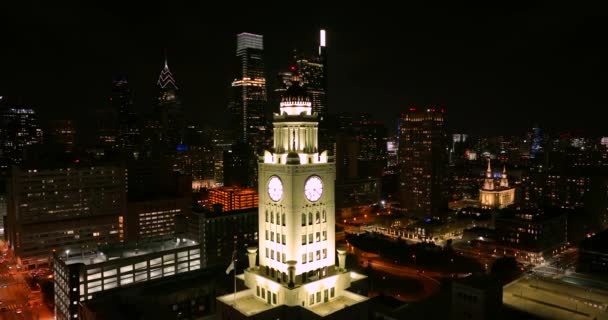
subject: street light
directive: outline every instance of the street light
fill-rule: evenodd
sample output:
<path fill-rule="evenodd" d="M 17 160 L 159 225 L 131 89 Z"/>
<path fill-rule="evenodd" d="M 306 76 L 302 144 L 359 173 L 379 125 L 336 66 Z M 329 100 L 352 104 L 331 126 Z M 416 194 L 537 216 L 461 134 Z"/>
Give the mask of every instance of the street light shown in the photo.
<path fill-rule="evenodd" d="M 70 250 L 68 249 L 65 251 L 66 255 L 66 261 L 68 259 Z"/>

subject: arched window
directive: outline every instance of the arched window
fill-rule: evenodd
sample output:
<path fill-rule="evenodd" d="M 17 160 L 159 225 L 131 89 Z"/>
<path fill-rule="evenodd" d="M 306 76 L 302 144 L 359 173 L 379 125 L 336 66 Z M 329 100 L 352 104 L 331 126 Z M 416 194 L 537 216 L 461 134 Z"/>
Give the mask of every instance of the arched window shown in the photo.
<path fill-rule="evenodd" d="M 309 225 L 312 225 L 313 221 L 313 219 L 312 212 L 309 212 L 308 217 L 309 221 L 308 222 Z"/>
<path fill-rule="evenodd" d="M 306 226 L 306 214 L 304 213 L 302 213 L 301 218 L 302 219 L 301 224 L 302 226 Z"/>
<path fill-rule="evenodd" d="M 286 226 L 286 216 L 284 212 L 282 215 L 282 221 L 281 219 L 282 223 L 282 226 Z"/>
<path fill-rule="evenodd" d="M 271 211 L 270 216 L 270 223 L 274 223 L 274 215 Z"/>
<path fill-rule="evenodd" d="M 267 210 L 266 209 L 265 216 L 265 221 L 268 222 L 269 220 L 269 214 Z"/>
<path fill-rule="evenodd" d="M 317 211 L 315 216 L 315 220 L 316 224 L 319 224 L 320 222 L 320 213 Z"/>
<path fill-rule="evenodd" d="M 324 222 L 325 224 L 326 220 L 326 212 L 324 209 L 322 212 L 322 222 Z"/>
<path fill-rule="evenodd" d="M 280 214 L 278 213 L 277 212 L 276 217 L 277 225 L 280 225 L 281 223 Z"/>

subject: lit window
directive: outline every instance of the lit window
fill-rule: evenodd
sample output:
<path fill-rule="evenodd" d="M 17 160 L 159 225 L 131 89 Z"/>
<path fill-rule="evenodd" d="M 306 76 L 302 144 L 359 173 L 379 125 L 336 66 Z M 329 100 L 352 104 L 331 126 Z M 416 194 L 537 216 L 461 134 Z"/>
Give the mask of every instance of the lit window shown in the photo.
<path fill-rule="evenodd" d="M 302 245 L 305 245 L 306 243 L 306 235 L 302 235 Z"/>
<path fill-rule="evenodd" d="M 93 232 L 93 237 L 96 237 L 100 236 L 100 232 Z"/>
<path fill-rule="evenodd" d="M 306 253 L 302 254 L 302 264 L 306 264 L 307 260 L 306 258 L 306 254 L 304 254 Z"/>

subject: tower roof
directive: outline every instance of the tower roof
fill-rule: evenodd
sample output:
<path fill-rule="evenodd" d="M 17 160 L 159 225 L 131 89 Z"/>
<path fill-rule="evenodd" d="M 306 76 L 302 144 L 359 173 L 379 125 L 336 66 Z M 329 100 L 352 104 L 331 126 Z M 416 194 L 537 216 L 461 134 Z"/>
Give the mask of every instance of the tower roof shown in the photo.
<path fill-rule="evenodd" d="M 300 85 L 299 81 L 294 80 L 292 83 L 282 95 L 281 102 L 298 102 L 296 101 L 305 102 L 310 102 L 311 100 L 305 88 Z"/>
<path fill-rule="evenodd" d="M 165 89 L 170 89 L 177 90 L 178 88 L 175 81 L 173 76 L 168 66 L 167 58 L 165 57 L 164 67 L 161 71 L 157 84 L 160 88 Z"/>

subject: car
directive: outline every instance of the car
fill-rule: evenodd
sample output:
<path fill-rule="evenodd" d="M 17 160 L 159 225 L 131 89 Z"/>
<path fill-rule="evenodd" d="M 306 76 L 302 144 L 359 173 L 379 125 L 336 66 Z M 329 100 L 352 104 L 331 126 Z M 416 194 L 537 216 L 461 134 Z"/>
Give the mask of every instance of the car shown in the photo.
<path fill-rule="evenodd" d="M 22 313 L 22 309 L 21 308 L 17 308 L 19 309 L 15 309 L 17 310 L 15 311 L 17 314 L 21 314 Z"/>

